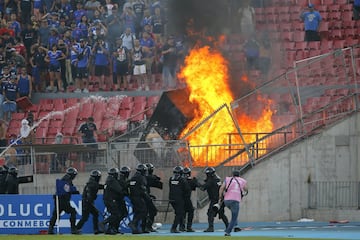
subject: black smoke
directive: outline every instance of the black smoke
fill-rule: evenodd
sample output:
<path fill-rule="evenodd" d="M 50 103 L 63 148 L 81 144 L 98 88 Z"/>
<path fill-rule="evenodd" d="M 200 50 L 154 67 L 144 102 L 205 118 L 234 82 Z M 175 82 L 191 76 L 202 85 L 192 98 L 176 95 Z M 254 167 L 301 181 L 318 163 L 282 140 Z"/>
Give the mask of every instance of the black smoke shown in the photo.
<path fill-rule="evenodd" d="M 206 34 L 205 35 L 216 37 L 220 35 L 226 27 L 228 20 L 227 7 L 226 0 L 168 0 L 168 17 L 169 21 L 170 31 L 179 34 L 185 34 L 189 35 L 189 28 L 191 32 Z"/>

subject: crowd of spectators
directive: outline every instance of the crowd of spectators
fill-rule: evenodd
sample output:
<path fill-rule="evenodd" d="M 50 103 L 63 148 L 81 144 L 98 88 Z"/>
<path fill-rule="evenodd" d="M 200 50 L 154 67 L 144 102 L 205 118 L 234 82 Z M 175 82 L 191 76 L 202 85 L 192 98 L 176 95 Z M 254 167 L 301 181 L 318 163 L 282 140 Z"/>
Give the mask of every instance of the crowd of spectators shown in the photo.
<path fill-rule="evenodd" d="M 166 30 L 167 19 L 166 14 L 166 1 L 145 0 L 12 0 L 0 1 L 0 71 L 3 88 L 12 79 L 16 79 L 24 67 L 27 72 L 24 76 L 29 84 L 20 86 L 21 95 L 31 97 L 32 92 L 81 92 L 115 90 L 129 90 L 130 79 L 135 84 L 131 84 L 132 90 L 149 90 L 158 81 L 157 85 L 158 89 L 174 88 L 176 84 L 172 68 L 178 64 L 177 58 L 183 50 L 183 44 L 179 37 L 176 41 L 176 48 L 166 47 L 163 58 L 163 47 L 169 44 L 175 47 L 173 35 L 168 36 Z M 164 84 L 157 76 L 161 76 L 163 65 L 170 66 L 171 70 L 165 72 Z M 0 101 L 5 101 L 3 96 Z"/>

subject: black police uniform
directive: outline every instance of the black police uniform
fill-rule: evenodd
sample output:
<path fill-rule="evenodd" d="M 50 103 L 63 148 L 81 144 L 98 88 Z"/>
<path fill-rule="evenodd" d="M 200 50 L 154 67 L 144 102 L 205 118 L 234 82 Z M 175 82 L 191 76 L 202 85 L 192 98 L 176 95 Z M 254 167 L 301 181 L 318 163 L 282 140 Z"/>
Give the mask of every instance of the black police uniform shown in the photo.
<path fill-rule="evenodd" d="M 6 192 L 6 185 L 7 169 L 5 167 L 1 166 L 0 167 L 0 194 L 5 194 Z"/>
<path fill-rule="evenodd" d="M 91 173 L 91 175 L 88 182 L 87 182 L 82 195 L 82 216 L 79 222 L 77 223 L 76 228 L 80 230 L 88 219 L 90 214 L 92 214 L 93 218 L 93 228 L 94 234 L 96 234 L 100 233 L 98 224 L 99 222 L 98 218 L 99 216 L 99 210 L 96 208 L 94 203 L 97 198 L 97 194 L 99 189 L 103 189 L 104 187 L 103 185 L 99 183 L 101 176 L 101 172 L 96 170 L 95 170 Z"/>
<path fill-rule="evenodd" d="M 125 196 L 129 196 L 129 183 L 128 178 L 130 170 L 131 169 L 127 167 L 123 167 L 120 171 L 119 179 L 118 180 L 122 188 L 122 194 L 125 198 Z M 125 201 L 121 201 L 120 204 L 120 209 L 121 215 L 122 213 L 121 219 L 125 218 L 128 214 L 128 213 Z"/>
<path fill-rule="evenodd" d="M 185 167 L 184 172 L 184 178 L 186 179 L 186 183 L 188 184 L 187 192 L 185 192 L 184 197 L 184 218 L 182 222 L 180 227 L 180 231 L 195 232 L 192 228 L 192 224 L 194 215 L 194 207 L 192 203 L 191 196 L 192 191 L 195 191 L 197 187 L 201 187 L 201 185 L 195 177 L 191 177 L 191 171 L 188 167 L 189 171 L 187 174 L 187 171 Z M 186 230 L 185 227 L 185 221 L 186 223 Z M 187 220 L 186 218 L 187 215 Z"/>
<path fill-rule="evenodd" d="M 14 167 L 10 167 L 8 170 L 8 174 L 7 174 L 5 182 L 6 188 L 5 192 L 8 194 L 19 194 L 19 181 L 17 176 L 18 170 Z"/>
<path fill-rule="evenodd" d="M 207 191 L 209 198 L 210 202 L 209 207 L 207 212 L 208 218 L 208 229 L 205 230 L 205 232 L 213 232 L 214 230 L 214 219 L 217 213 L 213 210 L 213 206 L 218 203 L 219 197 L 219 189 L 221 185 L 221 180 L 219 176 L 215 174 L 215 171 L 207 175 L 207 177 L 204 184 L 201 189 Z M 224 208 L 220 208 L 219 212 L 218 210 L 219 217 L 224 223 L 226 227 L 228 226 L 229 222 L 224 212 Z"/>
<path fill-rule="evenodd" d="M 150 198 L 145 198 L 148 212 L 147 215 L 146 225 L 145 227 L 147 231 L 154 231 L 152 227 L 155 217 L 157 214 L 157 209 L 153 203 L 153 199 L 155 199 L 155 197 L 151 195 L 151 191 L 150 188 L 152 187 L 160 189 L 164 188 L 163 187 L 163 183 L 161 182 L 161 178 L 154 174 L 153 173 L 154 167 L 152 164 L 148 163 L 149 164 L 146 164 L 148 170 L 148 174 L 146 175 L 147 185 L 146 187 L 147 189 L 148 196 L 150 196 Z"/>
<path fill-rule="evenodd" d="M 147 208 L 145 199 L 149 198 L 146 191 L 146 179 L 145 175 L 146 171 L 146 167 L 145 164 L 142 168 L 138 166 L 136 172 L 130 180 L 129 182 L 130 198 L 133 205 L 133 209 L 134 215 L 133 220 L 128 224 L 131 229 L 133 234 L 137 234 L 142 233 L 145 228 L 146 218 L 147 212 Z M 142 230 L 138 230 L 137 226 L 139 226 L 140 220 L 142 223 Z"/>
<path fill-rule="evenodd" d="M 186 192 L 189 192 L 189 187 L 182 175 L 182 171 L 181 167 L 177 166 L 178 167 L 175 167 L 173 171 L 174 175 L 169 179 L 169 200 L 175 212 L 175 217 L 170 231 L 173 233 L 178 233 L 180 232 L 176 229 L 181 223 L 183 221 L 184 215 L 184 207 L 185 203 L 184 196 Z"/>
<path fill-rule="evenodd" d="M 107 234 L 114 234 L 118 233 L 118 230 L 121 219 L 122 221 L 123 214 L 120 207 L 124 200 L 123 189 L 118 180 L 118 176 L 119 170 L 117 169 L 112 172 L 111 168 L 108 173 L 109 173 L 108 177 L 107 177 L 104 189 L 104 195 L 103 197 L 104 203 L 110 215 L 108 219 L 106 219 L 105 223 L 109 223 L 109 227 L 106 231 Z"/>
<path fill-rule="evenodd" d="M 70 203 L 72 193 L 73 194 L 79 194 L 79 192 L 78 192 L 73 184 L 72 180 L 74 179 L 77 174 L 77 170 L 74 168 L 69 168 L 66 174 L 60 179 L 63 181 L 68 185 L 69 189 L 67 192 L 62 195 L 58 195 L 58 203 L 59 217 L 61 213 L 61 212 L 65 210 L 65 213 L 70 214 L 70 218 L 71 232 L 73 234 L 78 234 L 79 232 L 76 227 L 76 212 L 75 208 L 72 207 Z M 55 196 L 54 194 L 54 202 L 55 207 L 52 213 L 52 217 L 51 217 L 49 225 L 48 234 L 54 234 L 54 228 L 57 218 L 56 194 Z"/>

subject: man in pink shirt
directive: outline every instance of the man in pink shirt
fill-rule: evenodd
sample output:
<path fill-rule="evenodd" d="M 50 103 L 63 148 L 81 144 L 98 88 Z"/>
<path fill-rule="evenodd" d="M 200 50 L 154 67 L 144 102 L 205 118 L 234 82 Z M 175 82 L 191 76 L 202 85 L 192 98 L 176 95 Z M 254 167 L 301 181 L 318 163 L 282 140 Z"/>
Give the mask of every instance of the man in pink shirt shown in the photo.
<path fill-rule="evenodd" d="M 237 220 L 240 208 L 240 203 L 243 196 L 248 190 L 247 185 L 247 181 L 240 177 L 240 170 L 233 170 L 233 177 L 226 177 L 222 185 L 219 190 L 219 204 L 224 201 L 225 206 L 229 208 L 231 212 L 231 220 L 228 226 L 225 231 L 225 236 L 231 236 L 231 232 L 233 228 L 237 223 Z"/>

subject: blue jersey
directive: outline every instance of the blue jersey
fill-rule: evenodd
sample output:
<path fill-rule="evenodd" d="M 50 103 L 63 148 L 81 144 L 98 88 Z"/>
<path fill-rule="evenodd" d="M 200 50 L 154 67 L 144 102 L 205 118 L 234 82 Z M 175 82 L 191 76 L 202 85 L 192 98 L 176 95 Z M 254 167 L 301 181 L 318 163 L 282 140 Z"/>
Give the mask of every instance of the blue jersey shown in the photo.
<path fill-rule="evenodd" d="M 30 92 L 30 80 L 28 75 L 27 74 L 24 78 L 24 76 L 20 75 L 18 82 L 18 90 L 20 94 L 24 95 L 28 95 Z"/>
<path fill-rule="evenodd" d="M 78 65 L 76 65 L 80 68 L 83 68 L 88 66 L 89 59 L 91 54 L 91 48 L 89 46 L 85 46 L 82 48 L 79 44 L 78 49 L 78 57 L 77 55 L 78 61 Z M 82 58 L 81 56 L 79 60 L 79 55 L 82 55 Z"/>
<path fill-rule="evenodd" d="M 82 16 L 86 15 L 86 11 L 83 9 L 78 10 L 74 11 L 73 15 L 75 20 L 76 24 L 80 23 L 81 21 Z"/>
<path fill-rule="evenodd" d="M 94 54 L 95 60 L 95 65 L 103 66 L 107 66 L 109 64 L 108 59 L 108 54 L 103 50 L 104 49 L 107 50 L 107 48 L 104 43 L 103 49 L 101 48 L 102 47 L 96 47 Z"/>
<path fill-rule="evenodd" d="M 42 0 L 34 0 L 34 1 L 33 5 L 34 3 L 33 7 L 36 9 L 41 9 L 42 7 Z"/>
<path fill-rule="evenodd" d="M 16 37 L 21 31 L 21 26 L 19 22 L 15 21 L 11 23 L 9 27 L 9 29 L 15 30 L 14 31 Z"/>
<path fill-rule="evenodd" d="M 359 7 L 360 5 L 360 0 L 354 0 L 354 1 L 353 5 Z"/>
<path fill-rule="evenodd" d="M 304 23 L 305 31 L 309 31 L 307 30 L 313 31 L 317 31 L 319 24 L 322 19 L 320 13 L 317 11 L 307 11 L 309 12 L 304 12 L 301 17 L 303 19 Z"/>
<path fill-rule="evenodd" d="M 11 82 L 6 83 L 3 88 L 6 98 L 11 101 L 16 101 L 17 96 L 18 88 L 17 84 L 13 81 L 9 81 Z"/>
<path fill-rule="evenodd" d="M 47 54 L 49 58 L 49 61 L 50 65 L 56 66 L 60 66 L 60 62 L 59 62 L 58 58 L 62 56 L 62 51 L 60 50 L 56 50 L 56 52 L 50 51 L 48 51 L 48 54 Z"/>

